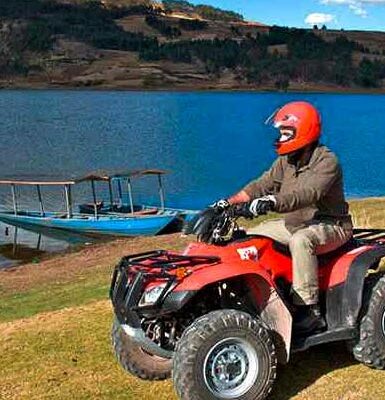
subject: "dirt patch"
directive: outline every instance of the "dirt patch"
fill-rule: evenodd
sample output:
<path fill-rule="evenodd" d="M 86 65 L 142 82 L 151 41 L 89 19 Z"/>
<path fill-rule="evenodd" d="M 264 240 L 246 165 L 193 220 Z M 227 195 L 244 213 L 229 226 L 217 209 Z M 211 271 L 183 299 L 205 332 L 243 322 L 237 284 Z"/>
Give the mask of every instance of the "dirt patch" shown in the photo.
<path fill-rule="evenodd" d="M 112 268 L 119 260 L 123 256 L 150 250 L 157 249 L 180 250 L 191 240 L 178 234 L 169 235 L 154 237 L 147 237 L 127 239 L 118 239 L 112 242 L 92 245 L 77 251 L 57 255 L 50 259 L 45 260 L 38 264 L 28 264 L 0 271 L 0 292 L 6 293 L 15 292 L 19 293 L 36 287 L 51 283 L 63 283 L 70 282 L 77 278 L 86 277 L 93 273 L 103 272 L 108 273 L 112 272 Z"/>

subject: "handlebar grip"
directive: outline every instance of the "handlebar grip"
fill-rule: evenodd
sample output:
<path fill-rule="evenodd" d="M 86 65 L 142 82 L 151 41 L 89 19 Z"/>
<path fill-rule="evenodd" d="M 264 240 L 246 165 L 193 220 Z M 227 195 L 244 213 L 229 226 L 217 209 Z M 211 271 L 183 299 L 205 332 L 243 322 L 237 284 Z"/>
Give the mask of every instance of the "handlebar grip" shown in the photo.
<path fill-rule="evenodd" d="M 240 203 L 234 206 L 234 215 L 238 217 L 242 217 L 247 219 L 251 219 L 255 217 L 253 213 L 251 213 L 250 208 L 250 203 L 248 202 L 246 203 Z"/>

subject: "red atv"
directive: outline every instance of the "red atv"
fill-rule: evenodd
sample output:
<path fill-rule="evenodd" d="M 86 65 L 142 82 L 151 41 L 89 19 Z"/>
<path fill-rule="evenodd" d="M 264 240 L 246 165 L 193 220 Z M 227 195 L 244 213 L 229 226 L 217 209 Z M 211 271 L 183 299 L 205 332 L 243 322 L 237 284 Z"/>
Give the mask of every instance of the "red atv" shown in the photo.
<path fill-rule="evenodd" d="M 323 343 L 338 341 L 347 341 L 357 360 L 373 368 L 385 369 L 385 278 L 379 270 L 380 259 L 385 256 L 385 230 L 355 230 L 354 238 L 342 248 L 319 258 L 319 280 L 321 295 L 321 305 L 328 329 L 301 337 L 292 332 L 290 293 L 292 282 L 292 267 L 288 248 L 266 237 L 246 235 L 237 225 L 236 220 L 243 214 L 237 206 L 224 211 L 209 208 L 194 221 L 190 231 L 198 235 L 198 241 L 189 245 L 182 255 L 160 250 L 124 257 L 116 267 L 113 275 L 110 295 L 116 316 L 112 332 L 113 344 L 117 359 L 128 372 L 142 379 L 154 380 L 167 379 L 172 373 L 175 390 L 181 399 L 264 399 L 270 392 L 276 376 L 277 363 L 287 364 L 292 353 Z"/>

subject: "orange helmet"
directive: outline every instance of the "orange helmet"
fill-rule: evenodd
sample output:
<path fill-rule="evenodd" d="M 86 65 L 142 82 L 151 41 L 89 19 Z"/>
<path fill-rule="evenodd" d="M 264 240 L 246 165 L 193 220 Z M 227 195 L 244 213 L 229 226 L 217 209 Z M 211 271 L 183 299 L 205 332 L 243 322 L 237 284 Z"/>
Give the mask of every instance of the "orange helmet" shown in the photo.
<path fill-rule="evenodd" d="M 318 140 L 321 134 L 321 118 L 319 113 L 315 107 L 309 103 L 305 102 L 292 102 L 287 104 L 273 114 L 265 123 L 272 123 L 275 128 L 279 129 L 281 135 L 275 143 L 278 155 L 285 155 L 296 151 Z"/>

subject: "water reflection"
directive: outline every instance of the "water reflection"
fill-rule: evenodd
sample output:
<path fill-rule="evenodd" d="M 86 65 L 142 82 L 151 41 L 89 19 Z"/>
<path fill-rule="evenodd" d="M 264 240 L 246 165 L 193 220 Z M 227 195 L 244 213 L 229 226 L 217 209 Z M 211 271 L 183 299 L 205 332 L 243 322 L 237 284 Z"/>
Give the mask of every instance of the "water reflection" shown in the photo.
<path fill-rule="evenodd" d="M 45 254 L 63 251 L 74 245 L 83 245 L 97 242 L 106 239 L 99 236 L 91 236 L 81 235 L 77 233 L 53 229 L 35 228 L 24 229 L 0 223 L 0 243 L 0 268 L 5 268 L 28 262 L 38 262 Z"/>

